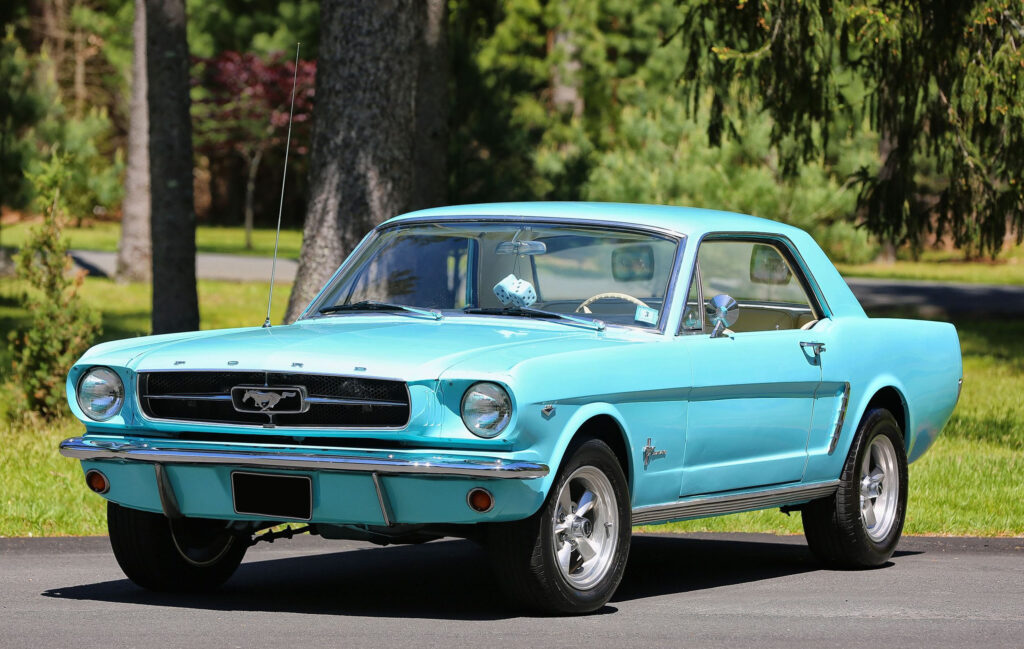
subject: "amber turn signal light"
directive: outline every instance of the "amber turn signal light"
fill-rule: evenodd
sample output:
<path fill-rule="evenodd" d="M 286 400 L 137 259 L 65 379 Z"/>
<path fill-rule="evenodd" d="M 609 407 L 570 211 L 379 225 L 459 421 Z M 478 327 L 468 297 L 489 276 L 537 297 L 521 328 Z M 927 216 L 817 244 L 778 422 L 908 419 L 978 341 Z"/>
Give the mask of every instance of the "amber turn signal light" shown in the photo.
<path fill-rule="evenodd" d="M 467 497 L 467 503 L 472 509 L 480 513 L 485 513 L 491 510 L 494 504 L 494 499 L 491 493 L 486 489 L 475 487 L 468 492 Z"/>
<path fill-rule="evenodd" d="M 109 481 L 104 474 L 97 470 L 89 470 L 85 477 L 87 485 L 94 493 L 103 494 L 109 490 L 110 485 Z"/>

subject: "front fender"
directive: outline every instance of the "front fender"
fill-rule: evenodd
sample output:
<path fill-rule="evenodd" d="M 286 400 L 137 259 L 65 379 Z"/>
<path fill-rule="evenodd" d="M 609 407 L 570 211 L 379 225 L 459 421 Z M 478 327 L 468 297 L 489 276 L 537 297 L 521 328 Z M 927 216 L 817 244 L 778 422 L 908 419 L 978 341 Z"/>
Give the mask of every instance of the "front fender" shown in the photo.
<path fill-rule="evenodd" d="M 569 446 L 586 423 L 596 417 L 611 417 L 618 429 L 613 433 L 621 436 L 626 449 L 628 466 L 627 474 L 631 494 L 633 490 L 632 478 L 636 473 L 633 450 L 630 443 L 632 437 L 625 419 L 622 414 L 614 405 L 604 402 L 596 402 L 583 405 L 575 409 L 562 426 L 550 454 L 550 474 L 544 478 L 544 488 L 546 493 L 553 483 L 564 460 Z"/>

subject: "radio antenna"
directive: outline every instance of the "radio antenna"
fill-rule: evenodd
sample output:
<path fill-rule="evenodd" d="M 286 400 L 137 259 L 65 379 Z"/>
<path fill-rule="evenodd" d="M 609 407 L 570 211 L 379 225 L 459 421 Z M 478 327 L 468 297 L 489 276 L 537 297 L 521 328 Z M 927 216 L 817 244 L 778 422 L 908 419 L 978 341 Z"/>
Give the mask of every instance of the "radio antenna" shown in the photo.
<path fill-rule="evenodd" d="M 297 74 L 301 42 L 297 42 L 295 62 L 293 73 L 293 83 L 288 124 L 282 183 L 276 232 L 274 254 L 273 258 L 266 318 L 263 327 L 268 329 L 271 325 L 271 311 L 278 253 L 285 190 L 292 124 L 294 112 L 295 96 L 297 81 Z"/>

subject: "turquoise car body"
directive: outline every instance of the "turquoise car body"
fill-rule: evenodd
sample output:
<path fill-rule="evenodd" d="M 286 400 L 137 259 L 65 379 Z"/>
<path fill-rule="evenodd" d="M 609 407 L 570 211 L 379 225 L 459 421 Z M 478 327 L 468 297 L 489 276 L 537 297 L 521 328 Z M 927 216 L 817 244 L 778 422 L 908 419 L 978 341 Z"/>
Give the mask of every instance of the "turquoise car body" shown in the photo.
<path fill-rule="evenodd" d="M 657 231 L 678 239 L 676 265 L 657 329 L 609 326 L 600 331 L 551 320 L 465 315 L 434 320 L 387 311 L 313 319 L 308 312 L 291 325 L 151 336 L 107 343 L 92 348 L 72 367 L 66 383 L 71 410 L 85 423 L 85 434 L 62 443 L 63 454 L 81 459 L 84 471 L 99 470 L 110 480 L 106 498 L 131 508 L 168 513 L 169 505 L 185 516 L 256 521 L 273 519 L 234 511 L 231 472 L 256 466 L 260 472 L 310 476 L 313 496 L 312 523 L 371 527 L 401 524 L 469 524 L 522 519 L 535 513 L 544 501 L 567 449 L 575 436 L 600 430 L 621 457 L 629 483 L 634 523 L 654 523 L 751 509 L 795 505 L 833 492 L 859 421 L 872 404 L 890 408 L 902 426 L 909 461 L 919 459 L 935 441 L 957 403 L 962 372 L 956 329 L 945 323 L 868 317 L 821 247 L 803 230 L 760 218 L 710 210 L 656 206 L 580 203 L 509 203 L 436 208 L 396 217 L 377 229 L 419 221 L 521 219 L 614 224 Z M 299 365 L 304 373 L 382 377 L 406 382 L 410 399 L 410 419 L 400 430 L 314 430 L 246 426 L 244 441 L 233 441 L 241 427 L 145 418 L 135 395 L 139 372 L 174 369 L 292 371 Z M 678 334 L 698 248 L 704 239 L 723 235 L 768 238 L 788 248 L 824 313 L 811 330 L 749 331 L 719 338 Z M 505 386 L 514 403 L 511 425 L 494 440 L 473 436 L 460 417 L 460 399 L 469 386 L 482 380 Z M 93 421 L 79 409 L 75 394 L 81 374 L 96 365 L 113 369 L 125 384 L 126 404 L 120 413 L 106 422 Z M 493 494 L 494 507 L 483 513 L 468 506 L 467 491 L 481 486 Z M 351 446 L 315 445 L 316 436 L 349 439 Z M 181 440 L 184 432 L 206 433 L 210 441 Z M 281 439 L 303 438 L 301 447 Z"/>

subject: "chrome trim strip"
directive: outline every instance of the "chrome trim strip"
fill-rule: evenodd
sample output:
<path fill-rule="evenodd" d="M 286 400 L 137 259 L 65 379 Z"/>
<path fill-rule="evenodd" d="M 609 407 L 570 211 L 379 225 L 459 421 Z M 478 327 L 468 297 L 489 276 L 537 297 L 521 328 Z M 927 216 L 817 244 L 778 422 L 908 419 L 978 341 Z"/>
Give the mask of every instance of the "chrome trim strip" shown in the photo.
<path fill-rule="evenodd" d="M 326 404 L 349 405 L 367 405 L 385 407 L 410 407 L 409 403 L 398 402 L 394 401 L 379 401 L 359 399 L 335 398 L 331 397 L 308 397 L 305 401 L 310 404 Z"/>
<path fill-rule="evenodd" d="M 360 405 L 368 405 L 386 407 L 407 407 L 407 403 L 392 401 L 378 401 L 362 399 L 354 399 L 323 397 L 306 397 L 303 403 L 314 404 Z M 212 394 L 169 394 L 145 396 L 141 398 L 153 400 L 207 401 L 232 401 L 232 395 Z M 261 413 L 257 409 L 248 412 Z M 282 414 L 277 411 L 271 414 Z M 271 386 L 275 388 L 280 388 L 280 386 Z"/>
<path fill-rule="evenodd" d="M 75 437 L 64 440 L 60 445 L 61 455 L 82 460 L 115 460 L 188 465 L 210 464 L 295 470 L 312 470 L 350 472 L 376 472 L 382 475 L 404 474 L 502 479 L 529 479 L 545 477 L 550 468 L 544 464 L 487 457 L 430 455 L 421 453 L 369 452 L 365 455 L 344 455 L 322 448 L 307 450 L 267 447 L 263 450 L 230 449 L 217 444 L 193 442 L 180 446 L 159 441 L 147 442 Z"/>
<path fill-rule="evenodd" d="M 375 489 L 385 526 L 391 527 L 393 523 L 389 505 L 379 474 L 374 471 L 371 475 Z"/>
<path fill-rule="evenodd" d="M 528 223 L 533 222 L 556 225 L 585 226 L 592 226 L 631 231 L 639 231 L 657 234 L 675 239 L 687 238 L 688 234 L 675 229 L 612 219 L 607 220 L 583 218 L 519 215 L 512 214 L 504 215 L 477 215 L 468 210 L 466 214 L 436 215 L 404 218 L 391 222 L 387 222 L 377 226 L 374 231 L 379 232 L 412 224 L 437 223 L 474 223 L 483 221 L 494 222 Z"/>
<path fill-rule="evenodd" d="M 849 382 L 845 382 L 843 393 L 841 400 L 838 417 L 830 442 L 827 453 L 829 455 L 833 454 L 837 446 L 843 427 L 848 405 L 851 387 Z"/>
<path fill-rule="evenodd" d="M 232 401 L 231 395 L 213 394 L 170 394 L 168 395 L 155 395 L 142 397 L 142 398 L 156 400 L 209 401 Z"/>
<path fill-rule="evenodd" d="M 729 495 L 699 497 L 673 503 L 635 508 L 632 512 L 632 525 L 701 517 L 767 508 L 811 500 L 831 495 L 838 489 L 839 479 L 827 482 L 803 485 Z"/>
<path fill-rule="evenodd" d="M 169 519 L 173 520 L 180 519 L 184 517 L 179 507 L 175 493 L 167 475 L 165 468 L 162 464 L 156 463 L 154 466 L 159 498 L 164 515 Z"/>

